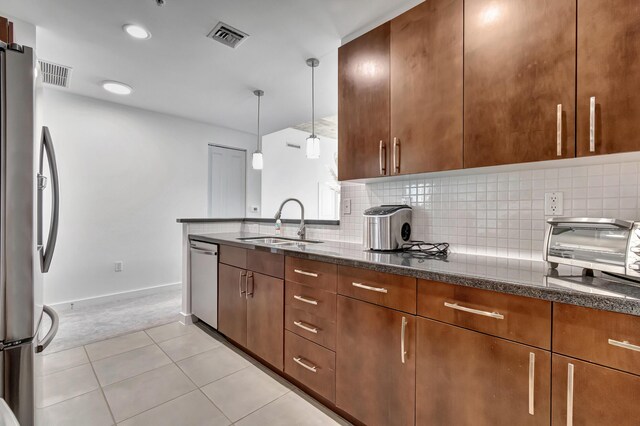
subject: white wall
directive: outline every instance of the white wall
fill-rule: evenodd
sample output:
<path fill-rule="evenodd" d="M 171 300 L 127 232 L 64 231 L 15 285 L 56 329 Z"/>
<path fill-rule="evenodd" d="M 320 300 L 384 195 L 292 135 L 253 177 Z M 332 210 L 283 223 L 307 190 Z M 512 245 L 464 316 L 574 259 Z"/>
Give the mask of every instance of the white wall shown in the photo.
<path fill-rule="evenodd" d="M 337 151 L 337 140 L 320 137 L 320 158 L 314 160 L 306 158 L 306 140 L 308 133 L 296 129 L 288 128 L 262 137 L 264 161 L 264 168 L 262 172 L 262 217 L 272 218 L 278 209 L 281 202 L 287 198 L 292 197 L 300 199 L 304 204 L 306 218 L 318 219 L 318 184 L 333 181 L 328 167 L 335 167 L 334 155 Z M 283 210 L 283 218 L 299 219 L 300 215 L 299 205 L 290 202 Z M 299 145 L 300 149 L 287 147 L 287 143 Z M 339 219 L 337 208 L 333 219 Z"/>
<path fill-rule="evenodd" d="M 181 227 L 175 220 L 180 217 L 205 217 L 207 208 L 207 143 L 241 147 L 252 151 L 256 136 L 171 116 L 74 95 L 46 88 L 42 101 L 45 124 L 49 126 L 56 151 L 60 177 L 61 204 L 59 240 L 50 271 L 45 282 L 45 303 L 52 304 L 178 282 L 181 278 Z M 260 176 L 247 165 L 247 206 L 260 203 Z M 114 261 L 124 260 L 124 272 L 114 273 Z"/>

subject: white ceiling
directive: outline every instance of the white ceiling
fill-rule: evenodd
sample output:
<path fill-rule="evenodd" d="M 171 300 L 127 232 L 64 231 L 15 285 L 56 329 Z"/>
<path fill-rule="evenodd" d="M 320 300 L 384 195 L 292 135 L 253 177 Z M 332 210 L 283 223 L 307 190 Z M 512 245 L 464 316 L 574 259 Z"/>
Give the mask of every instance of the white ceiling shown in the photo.
<path fill-rule="evenodd" d="M 74 93 L 256 133 L 256 99 L 252 92 L 256 88 L 264 90 L 262 128 L 264 134 L 310 120 L 310 69 L 305 62 L 307 57 L 317 56 L 321 62 L 316 71 L 316 117 L 325 117 L 337 113 L 337 49 L 342 38 L 394 12 L 416 4 L 415 0 L 167 0 L 164 7 L 157 7 L 154 0 L 0 0 L 0 14 L 12 15 L 37 26 L 37 52 L 38 58 L 73 67 L 70 90 Z M 234 50 L 205 37 L 219 20 L 250 34 L 250 38 Z M 98 83 L 107 79 L 125 82 L 135 89 L 131 96 L 121 97 L 105 92 Z M 138 23 L 152 32 L 152 38 L 145 41 L 133 40 L 120 29 L 124 23 Z"/>

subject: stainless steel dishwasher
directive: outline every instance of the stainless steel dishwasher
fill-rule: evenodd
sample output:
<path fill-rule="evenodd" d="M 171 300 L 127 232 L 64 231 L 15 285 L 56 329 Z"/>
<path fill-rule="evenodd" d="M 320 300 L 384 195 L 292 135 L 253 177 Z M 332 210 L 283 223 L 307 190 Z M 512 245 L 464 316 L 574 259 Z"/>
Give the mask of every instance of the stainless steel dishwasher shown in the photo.
<path fill-rule="evenodd" d="M 190 275 L 191 291 L 192 313 L 199 319 L 212 327 L 217 329 L 218 294 L 218 245 L 199 241 L 190 240 Z"/>

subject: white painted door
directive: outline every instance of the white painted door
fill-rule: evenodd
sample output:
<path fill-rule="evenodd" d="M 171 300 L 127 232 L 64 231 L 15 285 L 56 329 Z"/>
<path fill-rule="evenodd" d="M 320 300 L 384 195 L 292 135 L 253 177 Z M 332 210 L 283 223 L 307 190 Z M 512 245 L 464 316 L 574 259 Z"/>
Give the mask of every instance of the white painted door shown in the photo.
<path fill-rule="evenodd" d="M 226 218 L 232 217 L 239 218 L 244 218 L 246 214 L 246 151 L 237 149 L 229 148 L 213 145 L 209 145 L 209 217 Z"/>

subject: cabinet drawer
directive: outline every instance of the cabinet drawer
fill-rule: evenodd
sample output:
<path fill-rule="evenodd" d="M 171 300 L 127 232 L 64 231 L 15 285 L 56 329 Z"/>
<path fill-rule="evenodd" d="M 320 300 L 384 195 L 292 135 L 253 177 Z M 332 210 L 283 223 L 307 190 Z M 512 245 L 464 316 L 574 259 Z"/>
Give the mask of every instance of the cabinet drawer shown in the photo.
<path fill-rule="evenodd" d="M 285 311 L 285 329 L 308 339 L 314 342 L 335 351 L 336 323 L 325 318 L 319 317 L 302 310 L 296 309 L 291 306 L 286 306 Z"/>
<path fill-rule="evenodd" d="M 551 302 L 489 291 L 425 280 L 418 280 L 418 314 L 423 316 L 500 337 L 546 349 L 551 349 Z"/>
<path fill-rule="evenodd" d="M 335 293 L 337 286 L 337 265 L 326 263 L 290 257 L 286 257 L 285 264 L 285 280 L 307 285 Z"/>
<path fill-rule="evenodd" d="M 330 401 L 335 402 L 335 353 L 290 332 L 286 330 L 285 335 L 285 372 L 292 377 Z"/>
<path fill-rule="evenodd" d="M 557 303 L 554 305 L 553 324 L 553 347 L 555 352 L 629 372 L 640 375 L 640 317 Z"/>
<path fill-rule="evenodd" d="M 247 249 L 232 246 L 224 245 L 220 245 L 219 250 L 219 261 L 222 263 L 233 266 L 243 269 L 246 269 L 247 265 Z"/>
<path fill-rule="evenodd" d="M 287 281 L 286 284 L 285 305 L 301 310 L 305 311 L 316 316 L 335 322 L 336 316 L 336 294 L 314 288 L 296 283 Z"/>
<path fill-rule="evenodd" d="M 247 254 L 247 269 L 251 271 L 258 272 L 270 276 L 278 278 L 284 278 L 284 255 L 256 249 L 252 250 L 249 250 Z"/>
<path fill-rule="evenodd" d="M 347 296 L 379 305 L 411 313 L 416 313 L 416 279 L 414 278 L 383 273 L 370 270 L 339 266 L 338 271 L 338 293 Z"/>

